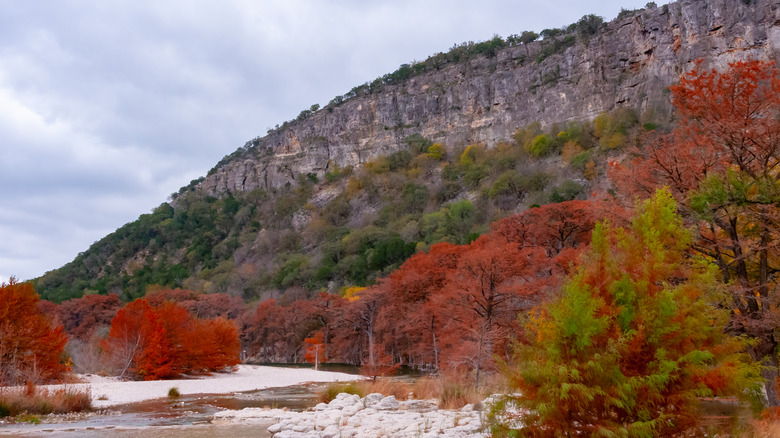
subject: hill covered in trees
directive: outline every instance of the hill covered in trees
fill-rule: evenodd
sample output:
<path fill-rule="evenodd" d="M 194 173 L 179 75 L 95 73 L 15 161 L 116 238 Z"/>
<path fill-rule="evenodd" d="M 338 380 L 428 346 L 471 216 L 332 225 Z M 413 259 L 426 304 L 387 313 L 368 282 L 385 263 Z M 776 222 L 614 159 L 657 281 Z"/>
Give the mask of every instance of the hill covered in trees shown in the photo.
<path fill-rule="evenodd" d="M 529 33 L 462 47 L 434 57 L 446 65 L 409 66 L 302 116 L 240 149 L 153 211 L 98 242 L 71 263 L 35 281 L 46 301 L 38 303 L 27 284 L 22 307 L 32 320 L 57 319 L 74 339 L 65 349 L 79 366 L 124 368 L 144 379 L 211 371 L 235 364 L 239 348 L 250 360 L 275 362 L 334 361 L 358 365 L 373 377 L 404 366 L 467 379 L 478 389 L 486 373 L 503 373 L 507 395 L 494 398 L 486 419 L 494 436 L 541 435 L 560 430 L 570 435 L 651 436 L 693 433 L 700 397 L 739 396 L 759 407 L 778 407 L 778 286 L 780 234 L 780 74 L 773 62 L 743 57 L 776 58 L 777 4 L 765 1 L 686 1 L 627 13 L 608 24 L 588 15 L 571 27 L 546 32 L 540 43 Z M 618 50 L 614 58 L 625 63 L 616 87 L 593 91 L 592 98 L 567 97 L 567 90 L 609 63 L 596 60 L 588 67 L 562 68 L 556 79 L 524 91 L 541 95 L 537 101 L 515 94 L 514 107 L 538 108 L 557 92 L 557 105 L 519 123 L 504 105 L 481 106 L 480 96 L 501 97 L 520 82 L 508 79 L 485 94 L 472 94 L 476 107 L 418 107 L 414 97 L 388 111 L 382 102 L 472 68 L 468 83 L 500 83 L 496 76 L 520 75 L 572 61 L 601 47 L 622 47 L 611 39 L 644 28 L 644 37 L 627 42 L 647 57 L 643 63 Z M 662 106 L 652 96 L 624 92 L 651 74 L 670 83 Z M 447 100 L 472 89 L 455 83 L 431 94 Z M 551 52 L 532 61 L 511 57 L 519 50 L 538 54 L 547 46 Z M 395 125 L 382 125 L 382 118 L 399 111 L 407 115 Z M 428 133 L 446 119 L 455 135 Z M 64 329 L 45 323 L 56 332 L 57 349 L 62 348 Z M 704 47 L 709 51 L 699 60 L 686 58 Z M 595 105 L 608 95 L 615 99 L 606 107 Z M 595 111 L 577 114 L 588 101 Z M 22 290 L 14 282 L 0 292 Z"/>
<path fill-rule="evenodd" d="M 180 287 L 208 293 L 223 292 L 249 300 L 288 293 L 296 296 L 324 289 L 332 293 L 349 286 L 365 286 L 395 270 L 405 259 L 437 242 L 466 243 L 487 230 L 490 222 L 531 206 L 587 197 L 591 192 L 605 190 L 606 163 L 634 144 L 642 134 L 670 124 L 669 95 L 663 91 L 696 56 L 711 64 L 736 57 L 774 57 L 776 52 L 767 36 L 774 26 L 764 3 L 680 1 L 660 8 L 650 3 L 645 10 L 625 11 L 609 24 L 592 15 L 561 29 L 546 29 L 540 36 L 528 31 L 484 42 L 461 44 L 358 87 L 321 108 L 315 106 L 226 157 L 204 177 L 184 187 L 167 202 L 91 246 L 70 263 L 35 280 L 42 297 L 58 301 L 91 293 L 116 293 L 127 301 L 160 287 Z M 745 25 L 752 29 L 751 38 L 744 38 Z"/>

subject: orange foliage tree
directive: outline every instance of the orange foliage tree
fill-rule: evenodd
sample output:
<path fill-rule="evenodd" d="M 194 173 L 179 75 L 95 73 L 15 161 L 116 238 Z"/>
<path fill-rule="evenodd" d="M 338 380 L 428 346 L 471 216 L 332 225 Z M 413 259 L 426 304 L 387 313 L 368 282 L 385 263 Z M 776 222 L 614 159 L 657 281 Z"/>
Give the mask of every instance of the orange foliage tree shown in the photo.
<path fill-rule="evenodd" d="M 443 343 L 447 350 L 447 361 L 455 367 L 464 365 L 474 372 L 475 388 L 479 385 L 480 371 L 491 367 L 493 355 L 503 350 L 518 312 L 523 308 L 523 276 L 534 279 L 538 266 L 530 260 L 548 260 L 536 250 L 521 251 L 515 244 L 494 240 L 486 237 L 476 240 L 462 256 L 455 268 L 448 273 L 446 285 L 433 299 L 444 322 L 442 333 Z"/>
<path fill-rule="evenodd" d="M 76 298 L 65 301 L 55 307 L 53 312 L 62 323 L 65 331 L 69 334 L 70 337 L 85 340 L 90 336 L 95 328 L 103 326 L 109 326 L 117 312 L 122 306 L 121 299 L 115 294 L 108 295 L 86 295 L 80 298 Z"/>
<path fill-rule="evenodd" d="M 16 385 L 29 382 L 39 383 L 58 378 L 67 368 L 62 362 L 63 351 L 67 338 L 61 326 L 55 327 L 37 308 L 39 297 L 35 292 L 31 283 L 19 283 L 12 277 L 9 283 L 0 283 L 0 385 Z"/>
<path fill-rule="evenodd" d="M 327 361 L 325 345 L 323 341 L 323 335 L 321 331 L 317 331 L 313 336 L 305 339 L 305 357 L 306 361 L 315 365 L 315 370 L 319 370 L 319 364 Z"/>
<path fill-rule="evenodd" d="M 775 310 L 778 305 L 778 273 L 780 269 L 780 183 L 780 75 L 772 63 L 756 61 L 733 62 L 724 72 L 695 70 L 681 77 L 679 85 L 670 87 L 679 118 L 678 125 L 670 135 L 648 140 L 630 165 L 618 166 L 612 174 L 622 187 L 632 194 L 648 194 L 664 184 L 669 187 L 685 214 L 697 227 L 698 238 L 691 247 L 718 265 L 722 281 L 730 285 L 732 318 L 729 330 L 746 334 L 757 340 L 751 351 L 754 359 L 767 361 L 765 370 L 767 402 L 772 405 L 780 404 L 776 388 L 778 367 L 776 326 L 780 320 Z"/>
<path fill-rule="evenodd" d="M 588 242 L 597 217 L 603 216 L 606 209 L 598 202 L 570 201 L 535 208 L 495 223 L 489 233 L 470 245 L 434 244 L 429 251 L 412 256 L 399 268 L 373 286 L 344 297 L 323 293 L 311 300 L 302 299 L 284 304 L 272 299 L 263 302 L 245 319 L 242 336 L 250 355 L 261 361 L 297 361 L 305 359 L 307 348 L 306 341 L 320 332 L 329 360 L 360 365 L 370 375 L 391 371 L 400 365 L 429 370 L 454 369 L 474 373 L 474 381 L 478 383 L 481 370 L 494 368 L 494 355 L 506 357 L 511 353 L 507 339 L 512 333 L 517 312 L 534 306 L 555 289 L 558 279 L 570 271 L 573 262 Z"/>
<path fill-rule="evenodd" d="M 518 311 L 530 308 L 544 298 L 554 287 L 559 276 L 569 271 L 572 262 L 586 244 L 600 209 L 595 202 L 572 201 L 529 210 L 495 224 L 491 232 L 469 245 L 435 244 L 428 253 L 416 254 L 378 284 L 362 292 L 357 300 L 335 303 L 338 309 L 332 346 L 336 360 L 344 360 L 374 368 L 402 365 L 425 369 L 459 369 L 474 373 L 474 381 L 478 384 L 481 370 L 493 368 L 494 355 L 508 356 L 507 339 Z"/>
<path fill-rule="evenodd" d="M 108 337 L 104 343 L 104 348 L 116 361 L 118 375 L 123 376 L 130 375 L 147 380 L 151 380 L 176 377 L 182 374 L 198 374 L 221 370 L 239 363 L 240 344 L 237 326 L 224 318 L 201 320 L 193 317 L 183 308 L 172 302 L 167 302 L 158 307 L 153 307 L 144 299 L 137 299 L 120 310 L 112 322 Z"/>
<path fill-rule="evenodd" d="M 515 365 L 506 368 L 514 394 L 507 396 L 495 406 L 491 418 L 492 436 L 677 436 L 692 426 L 696 421 L 698 397 L 732 395 L 759 397 L 761 384 L 759 366 L 744 353 L 745 341 L 723 333 L 729 312 L 714 305 L 723 299 L 723 285 L 717 282 L 715 266 L 699 258 L 691 258 L 686 254 L 692 237 L 676 213 L 676 205 L 668 191 L 660 191 L 640 208 L 630 230 L 612 229 L 608 223 L 601 224 L 594 231 L 590 250 L 583 257 L 581 266 L 563 288 L 561 296 L 532 314 L 526 325 L 526 344 L 518 347 Z"/>

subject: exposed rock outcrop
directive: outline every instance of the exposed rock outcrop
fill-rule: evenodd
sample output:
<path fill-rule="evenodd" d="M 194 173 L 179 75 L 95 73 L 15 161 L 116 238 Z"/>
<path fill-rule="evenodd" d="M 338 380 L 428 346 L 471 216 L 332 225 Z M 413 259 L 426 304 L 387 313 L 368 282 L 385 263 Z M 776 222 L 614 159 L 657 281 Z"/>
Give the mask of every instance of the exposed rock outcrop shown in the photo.
<path fill-rule="evenodd" d="M 377 393 L 361 398 L 357 395 L 342 393 L 328 404 L 320 403 L 312 411 L 296 412 L 277 409 L 246 408 L 238 411 L 221 411 L 214 415 L 213 423 L 217 424 L 246 422 L 251 423 L 274 421 L 268 430 L 276 438 L 306 438 L 361 437 L 371 436 L 382 437 L 443 437 L 460 438 L 482 436 L 480 412 L 474 410 L 471 404 L 460 410 L 437 410 L 436 400 L 411 400 L 400 402 L 393 396 L 385 397 L 381 394 Z"/>
<path fill-rule="evenodd" d="M 403 139 L 412 134 L 419 134 L 452 148 L 474 143 L 492 144 L 509 138 L 516 129 L 533 121 L 548 123 L 592 118 L 601 112 L 625 105 L 644 111 L 669 112 L 669 99 L 666 87 L 676 81 L 680 74 L 692 68 L 694 60 L 704 59 L 703 68 L 723 67 L 730 61 L 749 58 L 776 60 L 780 51 L 780 0 L 722 0 L 681 0 L 665 6 L 649 8 L 633 16 L 607 23 L 595 36 L 537 62 L 544 42 L 536 42 L 502 49 L 493 57 L 481 57 L 411 78 L 399 85 L 386 86 L 376 93 L 354 97 L 339 105 L 332 105 L 257 140 L 254 147 L 219 165 L 198 185 L 200 189 L 215 195 L 258 188 L 268 189 L 295 182 L 296 175 L 311 173 L 321 176 L 332 166 L 356 166 L 375 157 L 388 154 L 404 146 Z"/>

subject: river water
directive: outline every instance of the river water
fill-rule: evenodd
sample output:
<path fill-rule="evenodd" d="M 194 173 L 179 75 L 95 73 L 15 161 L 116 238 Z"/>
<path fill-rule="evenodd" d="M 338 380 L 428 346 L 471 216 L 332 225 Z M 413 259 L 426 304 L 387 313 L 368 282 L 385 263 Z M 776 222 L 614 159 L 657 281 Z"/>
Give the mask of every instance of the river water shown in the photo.
<path fill-rule="evenodd" d="M 225 409 L 240 409 L 248 407 L 286 408 L 299 411 L 312 407 L 318 403 L 317 393 L 325 384 L 310 384 L 279 388 L 270 388 L 256 391 L 218 395 L 203 394 L 186 396 L 173 400 L 161 399 L 111 407 L 115 414 L 91 416 L 75 422 L 52 424 L 17 424 L 0 426 L 0 437 L 16 436 L 58 438 L 103 437 L 109 435 L 113 438 L 144 438 L 213 437 L 217 436 L 236 437 L 271 437 L 266 428 L 272 424 L 232 425 L 213 425 L 208 423 L 215 412 Z"/>
<path fill-rule="evenodd" d="M 328 384 L 308 384 L 294 386 L 228 394 L 210 394 L 186 395 L 174 400 L 160 399 L 112 407 L 111 415 L 93 415 L 74 422 L 51 424 L 22 424 L 0 425 L 0 437 L 93 438 L 109 436 L 113 438 L 176 438 L 191 437 L 195 438 L 218 437 L 271 437 L 266 428 L 273 423 L 233 424 L 215 425 L 209 423 L 214 413 L 224 409 L 240 409 L 249 407 L 272 408 L 285 408 L 299 412 L 318 404 L 317 393 Z M 722 432 L 739 429 L 745 425 L 750 415 L 749 410 L 735 401 L 723 400 L 702 400 L 702 423 Z M 414 379 L 406 376 L 396 378 L 401 380 Z"/>

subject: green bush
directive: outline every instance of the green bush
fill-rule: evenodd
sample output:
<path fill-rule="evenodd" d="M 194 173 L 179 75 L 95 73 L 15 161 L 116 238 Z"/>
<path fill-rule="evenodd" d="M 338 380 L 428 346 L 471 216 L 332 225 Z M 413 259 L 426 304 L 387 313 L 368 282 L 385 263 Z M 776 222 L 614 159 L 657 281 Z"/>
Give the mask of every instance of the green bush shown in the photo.
<path fill-rule="evenodd" d="M 337 395 L 341 393 L 346 393 L 360 396 L 361 398 L 365 396 L 356 383 L 349 382 L 351 383 L 335 383 L 327 385 L 324 390 L 319 393 L 319 400 L 324 403 L 328 403 L 336 398 Z"/>
<path fill-rule="evenodd" d="M 550 201 L 553 203 L 558 203 L 573 200 L 580 194 L 582 190 L 582 186 L 574 181 L 568 180 L 553 189 L 553 192 L 550 196 Z"/>
<path fill-rule="evenodd" d="M 412 160 L 412 154 L 408 151 L 403 150 L 392 154 L 387 157 L 390 171 L 395 171 L 407 168 Z"/>
<path fill-rule="evenodd" d="M 573 157 L 570 162 L 570 166 L 575 169 L 581 171 L 581 172 L 585 170 L 587 164 L 591 159 L 589 151 L 585 151 Z"/>
<path fill-rule="evenodd" d="M 488 192 L 488 195 L 492 200 L 500 196 L 511 196 L 519 200 L 522 196 L 525 190 L 523 186 L 523 177 L 515 171 L 510 170 L 503 173 L 498 177 Z"/>
<path fill-rule="evenodd" d="M 431 159 L 435 160 L 440 161 L 444 159 L 444 150 L 442 144 L 436 143 L 429 147 L 428 151 L 428 155 Z"/>
<path fill-rule="evenodd" d="M 415 155 L 425 153 L 429 153 L 429 148 L 433 145 L 432 141 L 424 137 L 419 134 L 414 134 L 407 137 L 403 140 L 407 145 L 410 151 Z"/>
<path fill-rule="evenodd" d="M 463 173 L 464 179 L 467 184 L 471 187 L 477 187 L 482 179 L 483 179 L 489 175 L 489 169 L 484 165 L 472 165 L 466 167 Z"/>
<path fill-rule="evenodd" d="M 551 151 L 552 147 L 552 142 L 549 137 L 545 134 L 540 134 L 535 137 L 528 146 L 527 151 L 532 155 L 536 157 L 541 157 L 547 155 Z"/>
<path fill-rule="evenodd" d="M 551 180 L 550 176 L 544 172 L 539 171 L 533 173 L 530 175 L 522 177 L 521 182 L 522 188 L 529 192 L 539 192 L 543 191 L 547 187 Z"/>

